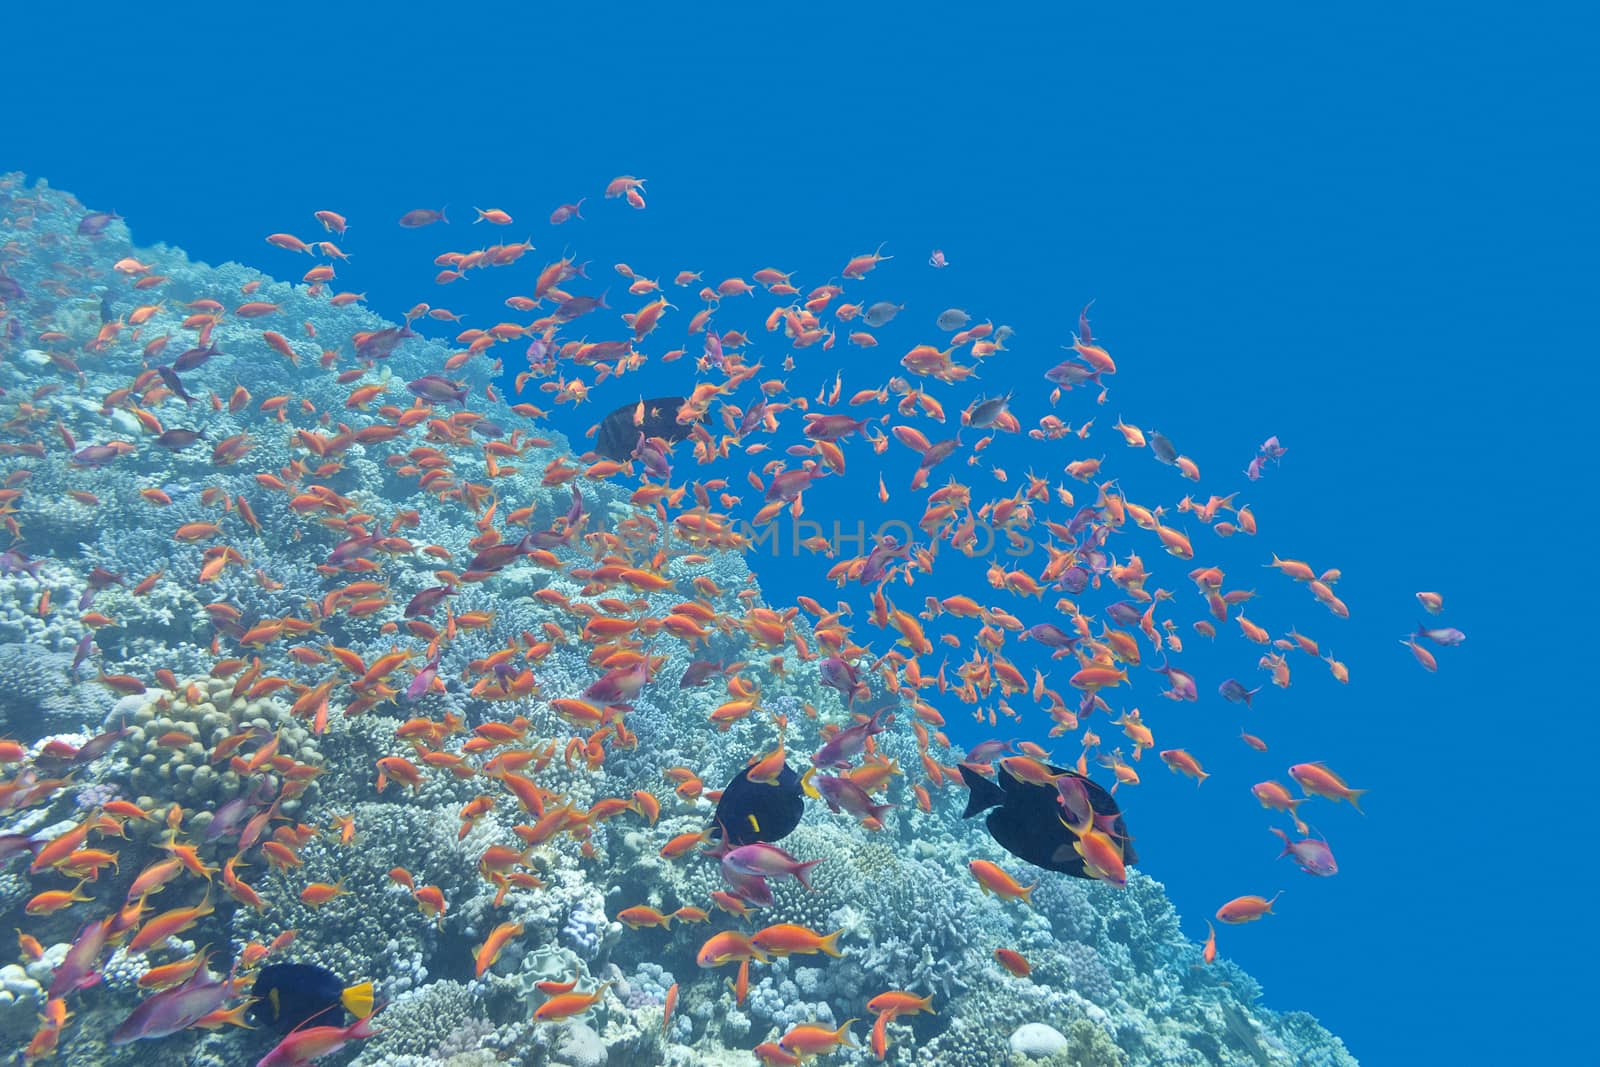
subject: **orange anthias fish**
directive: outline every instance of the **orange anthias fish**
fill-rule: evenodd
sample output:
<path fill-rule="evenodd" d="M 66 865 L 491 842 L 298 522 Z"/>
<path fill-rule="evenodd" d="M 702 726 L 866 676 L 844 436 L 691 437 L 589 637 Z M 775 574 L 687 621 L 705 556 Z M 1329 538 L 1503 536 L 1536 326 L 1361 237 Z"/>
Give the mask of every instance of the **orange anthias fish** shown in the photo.
<path fill-rule="evenodd" d="M 986 894 L 992 893 L 1006 899 L 1019 899 L 1031 903 L 1031 893 L 1036 888 L 1038 883 L 1024 887 L 1002 869 L 993 863 L 985 860 L 974 860 L 969 863 L 969 868 L 980 887 Z"/>
<path fill-rule="evenodd" d="M 1257 920 L 1267 914 L 1272 914 L 1272 906 L 1281 892 L 1269 899 L 1252 895 L 1241 896 L 1227 902 L 1216 913 L 1217 920 L 1228 924 L 1241 924 Z"/>

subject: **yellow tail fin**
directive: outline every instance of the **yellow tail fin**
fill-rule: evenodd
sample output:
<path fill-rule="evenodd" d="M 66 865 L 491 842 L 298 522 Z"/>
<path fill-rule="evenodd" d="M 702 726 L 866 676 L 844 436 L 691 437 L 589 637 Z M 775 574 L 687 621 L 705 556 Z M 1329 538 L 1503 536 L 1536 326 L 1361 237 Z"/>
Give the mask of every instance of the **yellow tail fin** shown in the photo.
<path fill-rule="evenodd" d="M 345 1009 L 358 1018 L 365 1018 L 372 1013 L 374 1006 L 374 987 L 371 981 L 345 988 L 341 995 L 341 1002 Z"/>

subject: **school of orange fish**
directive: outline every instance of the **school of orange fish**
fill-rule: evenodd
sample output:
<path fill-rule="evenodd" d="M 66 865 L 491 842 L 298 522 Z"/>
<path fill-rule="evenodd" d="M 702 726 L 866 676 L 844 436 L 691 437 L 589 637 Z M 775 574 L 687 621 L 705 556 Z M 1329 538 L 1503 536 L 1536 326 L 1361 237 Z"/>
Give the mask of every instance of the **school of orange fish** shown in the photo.
<path fill-rule="evenodd" d="M 956 703 L 980 723 L 1072 746 L 1077 773 L 1107 772 L 1116 788 L 1137 786 L 1144 750 L 1200 784 L 1209 776 L 1196 753 L 1156 747 L 1155 728 L 1137 708 L 1112 709 L 1135 667 L 1162 675 L 1168 700 L 1197 701 L 1200 683 L 1174 663 L 1187 634 L 1218 640 L 1221 626 L 1256 646 L 1272 686 L 1288 687 L 1295 656 L 1347 682 L 1347 667 L 1305 633 L 1272 634 L 1244 614 L 1253 593 L 1205 562 L 1174 514 L 1220 538 L 1259 536 L 1255 515 L 1234 493 L 1138 505 L 1091 459 L 1042 458 L 1090 435 L 1092 418 L 1075 428 L 1054 412 L 1067 393 L 1106 395 L 1117 366 L 1080 313 L 1065 361 L 1041 370 L 1052 391 L 1026 430 L 1009 397 L 972 396 L 966 381 L 985 363 L 1010 360 L 1010 331 L 953 309 L 938 318 L 939 342 L 916 344 L 886 374 L 883 360 L 831 356 L 838 340 L 869 354 L 901 305 L 852 298 L 887 257 L 881 249 L 847 258 L 835 279 L 806 291 L 772 267 L 708 284 L 688 269 L 667 280 L 694 310 L 685 316 L 658 279 L 615 265 L 637 306 L 617 318 L 575 258 L 551 261 L 503 304 L 520 319 L 457 333 L 458 352 L 401 396 L 375 373 L 421 320 L 457 321 L 450 309 L 419 302 L 400 327 L 329 338 L 298 327 L 246 285 L 236 301 L 167 299 L 160 263 L 124 258 L 112 269 L 141 305 L 88 338 L 19 317 L 20 287 L 0 288 L 11 329 L 49 353 L 54 378 L 26 397 L 6 396 L 0 450 L 9 460 L 0 499 L 12 571 L 38 559 L 23 516 L 31 463 L 65 449 L 75 470 L 95 470 L 147 449 L 208 448 L 216 468 L 248 463 L 254 442 L 244 433 L 211 443 L 168 422 L 193 422 L 192 408 L 271 413 L 298 459 L 254 474 L 256 493 L 201 489 L 216 517 L 172 528 L 173 552 L 199 555 L 201 584 L 252 562 L 228 538 L 270 509 L 337 536 L 299 613 L 249 620 L 231 603 L 211 602 L 213 676 L 251 700 L 278 693 L 320 735 L 332 715 L 433 708 L 396 726 L 393 750 L 376 761 L 372 789 L 418 789 L 433 774 L 481 783 L 483 791 L 461 809 L 462 837 L 491 809 L 515 807 L 526 820 L 480 857 L 479 872 L 500 894 L 541 887 L 528 865 L 532 850 L 563 835 L 590 851 L 593 828 L 621 816 L 654 826 L 663 800 L 644 790 L 579 807 L 539 783 L 546 766 L 600 768 L 612 749 L 641 744 L 629 724 L 630 701 L 661 681 L 655 641 L 703 645 L 712 633 L 743 634 L 766 663 L 697 663 L 696 683 L 727 688 L 707 728 L 767 715 L 776 743 L 753 760 L 752 781 L 775 781 L 789 750 L 851 741 L 818 765 L 842 769 L 859 801 L 845 809 L 871 830 L 893 810 L 875 802 L 903 770 L 913 803 L 928 811 L 960 776 L 956 763 L 1046 784 L 1055 777 L 1044 744 L 992 740 L 961 756 L 941 731 Z M 208 760 L 247 776 L 272 771 L 280 788 L 215 816 L 204 842 L 187 827 L 193 812 L 110 801 L 52 840 L 5 839 L 0 861 L 24 863 L 35 888 L 28 915 L 76 911 L 85 922 L 55 979 L 27 1061 L 49 1057 L 102 960 L 117 944 L 141 952 L 202 921 L 213 902 L 161 910 L 158 895 L 177 879 L 201 879 L 243 908 L 269 909 L 250 865 L 291 878 L 312 836 L 370 849 L 351 817 L 313 827 L 278 813 L 320 770 L 277 751 L 277 737 L 249 728 L 210 746 Z M 757 592 L 669 578 L 668 563 L 748 548 L 752 531 L 804 512 L 807 489 L 820 478 L 855 478 L 882 503 L 892 495 L 875 458 L 898 446 L 919 457 L 907 492 L 922 503 L 918 541 L 885 538 L 849 559 L 820 534 L 799 544 L 831 561 L 825 576 L 843 598 L 833 608 L 807 596 L 783 611 L 757 605 Z M 626 459 L 566 454 L 543 468 L 544 486 L 571 486 L 571 510 L 535 530 L 536 508 L 500 500 L 496 487 L 530 447 L 552 444 L 530 428 L 485 434 L 458 372 L 469 366 L 513 382 L 511 410 L 535 427 L 609 389 L 641 430 Z M 461 632 L 488 626 L 487 614 L 453 611 L 449 598 L 464 583 L 493 581 L 511 563 L 531 563 L 582 583 L 582 599 L 546 590 L 533 595 L 567 617 L 464 666 L 468 699 L 508 711 L 471 729 L 446 693 L 440 659 Z M 251 971 L 294 938 L 288 929 L 272 944 L 248 944 L 224 980 L 210 976 L 205 952 L 155 967 L 140 981 L 150 995 L 115 1040 L 152 1040 L 194 1026 L 243 1025 Z M 186 395 L 181 374 L 215 354 L 211 334 L 228 319 L 259 323 L 261 356 L 319 368 L 350 388 L 344 411 L 321 411 L 295 395 Z M 471 560 L 406 538 L 417 512 L 370 513 L 331 485 L 356 444 L 476 529 Z M 759 676 L 817 659 L 847 709 L 871 682 L 900 697 L 908 724 L 791 720 L 763 706 Z M 0 740 L 0 813 L 48 804 L 127 733 L 124 726 L 77 746 Z M 127 441 L 107 427 L 80 443 L 52 400 L 87 360 L 136 345 L 147 368 L 98 401 L 101 413 L 130 412 L 146 436 Z M 1312 798 L 1357 803 L 1361 793 L 1323 763 L 1301 762 L 1286 771 L 1303 795 L 1272 779 L 1248 786 L 1263 807 L 1289 816 L 1301 839 L 1275 829 L 1302 870 L 1324 877 L 1338 870 L 1325 841 L 1309 837 L 1298 809 Z M 702 967 L 737 965 L 736 996 L 743 1002 L 752 962 L 793 953 L 838 954 L 837 935 L 784 924 L 714 933 L 697 953 Z M 334 286 L 346 258 L 346 218 L 324 209 L 318 240 L 274 232 L 270 245 L 317 260 L 301 280 L 335 307 L 364 298 Z M 977 555 L 981 525 L 1012 553 L 987 563 L 988 590 L 929 597 L 909 611 L 913 582 L 933 573 L 940 551 Z M 760 898 L 731 885 L 700 908 L 626 907 L 616 918 L 634 928 L 704 923 L 715 907 L 745 921 Z M 438 286 L 512 267 L 535 249 L 526 241 L 437 254 Z M 291 1033 L 263 1063 L 302 1064 L 370 1033 L 366 1018 L 347 1027 L 309 1026 Z M 761 1063 L 796 1063 L 852 1040 L 844 1027 L 800 1026 L 754 1050 Z M 584 647 L 599 679 L 581 694 L 543 691 L 539 664 L 556 646 Z M 1335 591 L 1340 572 L 1271 554 L 1268 563 L 1339 620 L 1350 613 Z M 654 411 L 624 383 L 649 360 L 682 364 L 682 405 Z M 937 1009 L 932 997 L 891 989 L 872 999 L 870 1047 L 882 1058 L 895 1017 Z M 1124 885 L 1123 842 L 1091 824 L 1078 836 L 1087 872 L 1110 885 Z M 1198 485 L 1200 468 L 1165 437 L 1117 419 L 1119 439 Z M 1027 434 L 1048 471 L 1019 479 L 981 461 L 996 437 Z M 607 530 L 585 509 L 582 487 L 600 479 L 631 485 L 634 514 Z M 158 822 L 163 859 L 121 874 L 115 844 L 131 822 Z M 554 1021 L 585 1013 L 607 993 L 546 981 L 535 1018 Z M 1147 571 L 1141 552 L 1180 560 L 1206 609 L 1184 621 L 1174 583 Z M 134 678 L 103 662 L 98 682 L 120 694 L 194 689 L 169 671 Z M 871 734 L 881 727 L 914 731 L 922 766 L 902 769 L 876 753 Z M 972 877 L 1002 900 L 1028 900 L 1028 877 L 979 859 Z M 452 902 L 399 865 L 392 872 L 428 919 L 442 923 Z M 744 875 L 804 878 L 808 865 L 769 845 Z M 405 567 L 433 569 L 436 585 L 403 604 L 393 598 L 388 576 Z M 1420 629 L 1402 641 L 1428 671 L 1438 666 L 1427 646 L 1460 644 L 1460 631 Z M 1248 923 L 1272 912 L 1272 899 L 1243 894 L 1217 909 L 1220 923 Z M 340 648 L 318 634 L 334 616 L 363 621 L 370 644 Z M 524 928 L 504 921 L 476 949 L 481 977 Z M 690 863 L 712 843 L 708 831 L 661 841 L 661 855 Z M 128 880 L 108 914 L 83 914 L 97 880 Z M 145 596 L 165 575 L 89 575 L 90 590 L 116 583 Z M 672 767 L 665 783 L 682 799 L 709 793 L 693 769 Z M 644 180 L 622 175 L 603 196 L 643 210 Z M 831 379 L 813 397 L 774 375 L 821 367 Z M 313 908 L 347 892 L 342 885 L 312 882 L 295 890 Z M 443 234 L 446 212 L 417 209 L 398 224 Z M 1027 674 L 1010 642 L 1036 641 L 1050 657 Z M 1096 613 L 1079 599 L 1107 582 L 1124 598 Z M 1217 691 L 1245 706 L 1259 690 L 1230 677 Z M 1273 437 L 1247 472 L 1252 481 L 1284 452 Z M 1014 976 L 1030 973 L 1022 954 L 1002 947 L 994 958 Z M 581 198 L 550 213 L 551 226 L 584 220 Z M 91 242 L 114 216 L 87 213 L 77 232 Z M 932 483 L 938 469 L 963 457 L 973 476 Z M 155 518 L 172 498 L 155 484 L 140 492 Z M 644 593 L 682 596 L 668 613 L 650 614 Z M 83 603 L 78 609 L 89 632 L 117 623 Z M 511 214 L 488 208 L 474 221 L 508 227 Z M 29 200 L 15 192 L 11 224 L 23 228 Z M 970 437 L 937 434 L 952 410 Z M 20 931 L 23 956 L 42 953 L 38 939 Z M 1423 591 L 1418 602 L 1438 614 L 1441 595 Z M 648 436 L 668 416 L 680 433 Z M 1130 754 L 1100 736 L 1117 728 Z M 42 598 L 35 612 L 72 611 Z M 1203 958 L 1216 957 L 1211 924 Z"/>

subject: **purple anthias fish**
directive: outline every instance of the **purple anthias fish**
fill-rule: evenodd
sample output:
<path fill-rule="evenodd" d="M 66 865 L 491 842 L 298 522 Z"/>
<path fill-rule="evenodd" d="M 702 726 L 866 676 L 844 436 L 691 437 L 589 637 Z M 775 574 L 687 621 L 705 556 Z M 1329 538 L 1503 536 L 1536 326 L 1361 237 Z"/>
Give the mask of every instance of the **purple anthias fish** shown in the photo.
<path fill-rule="evenodd" d="M 187 392 L 178 374 L 174 369 L 163 366 L 156 368 L 158 374 L 170 390 L 188 405 L 195 403 L 196 398 Z"/>
<path fill-rule="evenodd" d="M 812 412 L 805 415 L 806 423 L 801 432 L 807 437 L 817 441 L 834 442 L 847 438 L 851 435 L 866 429 L 870 424 L 870 420 L 857 420 L 847 415 Z"/>
<path fill-rule="evenodd" d="M 863 687 L 858 673 L 853 666 L 840 657 L 830 656 L 821 661 L 819 665 L 819 680 L 821 684 L 838 692 L 849 704 L 860 696 Z"/>
<path fill-rule="evenodd" d="M 0 574 L 11 575 L 26 573 L 35 578 L 38 576 L 38 570 L 43 560 L 30 558 L 20 551 L 14 548 L 9 548 L 0 553 Z"/>
<path fill-rule="evenodd" d="M 163 379 L 170 384 L 178 372 L 190 371 L 199 367 L 220 352 L 213 343 L 212 344 L 187 350 L 177 356 L 170 367 L 158 368 L 158 373 L 164 370 Z M 169 374 L 174 376 L 168 379 Z"/>
<path fill-rule="evenodd" d="M 92 738 L 79 748 L 69 761 L 71 765 L 85 765 L 104 756 L 114 747 L 133 732 L 133 728 L 123 725 L 118 728 L 104 732 Z"/>
<path fill-rule="evenodd" d="M 672 471 L 663 439 L 655 437 L 646 437 L 641 431 L 631 455 L 641 462 L 646 473 L 653 477 L 664 479 L 670 479 Z"/>
<path fill-rule="evenodd" d="M 792 876 L 806 888 L 810 890 L 809 871 L 825 860 L 800 861 L 781 848 L 768 843 L 758 842 L 733 848 L 722 856 L 721 862 L 725 875 L 729 872 L 739 875 L 767 878 Z"/>
<path fill-rule="evenodd" d="M 1001 397 L 980 399 L 966 414 L 966 424 L 977 429 L 992 428 L 1006 413 L 1011 394 Z"/>
<path fill-rule="evenodd" d="M 1462 644 L 1466 638 L 1464 632 L 1458 629 L 1450 627 L 1430 629 L 1419 623 L 1415 636 L 1424 638 L 1440 646 L 1447 647 L 1453 647 Z"/>
<path fill-rule="evenodd" d="M 196 973 L 181 985 L 147 997 L 111 1035 L 110 1044 L 121 1045 L 144 1039 L 158 1039 L 188 1028 L 218 1008 L 237 993 L 232 980 L 217 981 L 202 962 Z"/>
<path fill-rule="evenodd" d="M 417 335 L 407 327 L 391 327 L 379 331 L 358 335 L 355 345 L 356 355 L 363 359 L 373 360 L 385 358 L 391 355 L 403 340 Z"/>
<path fill-rule="evenodd" d="M 423 589 L 409 599 L 403 613 L 404 617 L 410 619 L 429 616 L 441 604 L 445 598 L 453 594 L 454 590 L 449 586 L 442 585 Z"/>
<path fill-rule="evenodd" d="M 934 442 L 922 454 L 919 461 L 919 469 L 929 470 L 936 466 L 951 455 L 961 445 L 959 433 L 956 437 Z"/>
<path fill-rule="evenodd" d="M 847 778 L 823 774 L 812 774 L 808 779 L 817 794 L 835 814 L 842 811 L 864 822 L 869 820 L 881 826 L 883 817 L 895 806 L 888 803 L 879 804 L 874 802 L 871 796 L 855 782 Z"/>
<path fill-rule="evenodd" d="M 53 973 L 48 995 L 53 999 L 83 989 L 89 988 L 103 980 L 97 966 L 107 944 L 113 917 L 108 917 L 85 925 Z"/>
<path fill-rule="evenodd" d="M 326 559 L 327 566 L 340 567 L 355 560 L 368 557 L 376 551 L 381 538 L 376 534 L 349 538 L 337 544 Z"/>
<path fill-rule="evenodd" d="M 79 221 L 76 233 L 81 236 L 95 237 L 100 236 L 112 221 L 122 218 L 114 212 L 95 212 L 87 215 Z"/>
<path fill-rule="evenodd" d="M 87 578 L 85 591 L 80 597 L 78 605 L 80 611 L 88 609 L 99 592 L 114 585 L 125 585 L 123 577 L 120 573 L 112 572 L 96 565 L 91 570 Z"/>
<path fill-rule="evenodd" d="M 763 423 L 767 408 L 765 400 L 761 399 L 755 402 L 744 412 L 739 425 L 736 436 L 741 438 L 752 432 Z"/>
<path fill-rule="evenodd" d="M 29 852 L 36 853 L 42 849 L 47 842 L 40 840 L 36 840 L 25 834 L 6 834 L 0 836 L 0 867 L 4 866 L 11 857 Z"/>
<path fill-rule="evenodd" d="M 1142 611 L 1136 606 L 1127 601 L 1118 601 L 1107 606 L 1106 613 L 1112 620 L 1123 626 L 1137 626 L 1142 618 Z"/>
<path fill-rule="evenodd" d="M 1259 453 L 1262 458 L 1277 461 L 1286 453 L 1287 449 L 1282 447 L 1277 436 L 1273 435 L 1266 440 L 1259 448 Z"/>
<path fill-rule="evenodd" d="M 764 494 L 764 500 L 769 503 L 781 501 L 786 502 L 793 501 L 815 480 L 824 476 L 826 472 L 823 468 L 816 467 L 782 472 L 774 475 Z"/>
<path fill-rule="evenodd" d="M 975 764 L 988 764 L 1001 755 L 1012 751 L 1015 742 L 997 739 L 989 739 L 981 742 L 968 751 L 964 762 Z"/>
<path fill-rule="evenodd" d="M 1284 840 L 1284 848 L 1278 857 L 1293 856 L 1304 872 L 1319 877 L 1330 877 L 1336 874 L 1338 870 L 1337 864 L 1329 847 L 1325 840 L 1307 838 L 1293 842 L 1284 831 L 1274 827 L 1270 830 Z"/>
<path fill-rule="evenodd" d="M 721 664 L 709 661 L 698 660 L 690 663 L 681 677 L 678 685 L 679 689 L 696 687 L 702 684 L 714 675 L 722 672 L 724 668 Z"/>
<path fill-rule="evenodd" d="M 534 548 L 549 548 L 569 543 L 573 537 L 582 527 L 586 518 L 583 499 L 575 483 L 572 488 L 572 503 L 564 518 L 562 529 L 558 532 L 553 526 L 550 530 L 536 532 L 531 535 Z"/>
<path fill-rule="evenodd" d="M 1164 659 L 1163 666 L 1150 668 L 1155 672 L 1163 674 L 1167 679 L 1170 688 L 1163 691 L 1162 695 L 1174 700 L 1198 701 L 1198 691 L 1194 678 L 1183 670 L 1168 665 Z"/>
<path fill-rule="evenodd" d="M 248 797 L 237 797 L 224 803 L 216 809 L 202 836 L 202 843 L 209 843 L 224 837 L 230 837 L 239 833 L 253 812 L 252 800 Z"/>
<path fill-rule="evenodd" d="M 21 301 L 24 297 L 24 291 L 15 280 L 0 272 L 0 301 Z"/>
<path fill-rule="evenodd" d="M 774 896 L 765 876 L 747 874 L 731 869 L 724 858 L 720 866 L 722 877 L 734 895 L 756 906 L 768 906 L 774 902 Z"/>
<path fill-rule="evenodd" d="M 1226 700 L 1233 703 L 1243 703 L 1248 707 L 1253 706 L 1251 702 L 1254 695 L 1260 692 L 1262 687 L 1248 689 L 1236 679 L 1230 678 L 1223 681 L 1218 688 L 1219 694 Z"/>
<path fill-rule="evenodd" d="M 594 365 L 598 363 L 614 361 L 627 358 L 632 350 L 631 341 L 603 341 L 584 345 L 580 352 L 572 357 L 573 361 L 581 365 Z"/>
<path fill-rule="evenodd" d="M 812 756 L 812 765 L 818 769 L 848 766 L 850 760 L 864 750 L 868 739 L 883 731 L 887 727 L 879 722 L 880 710 L 874 712 L 868 720 L 838 731 Z"/>
<path fill-rule="evenodd" d="M 605 704 L 626 704 L 633 700 L 649 680 L 649 660 L 645 659 L 630 667 L 612 668 L 584 690 L 582 695 L 584 699 Z"/>
<path fill-rule="evenodd" d="M 861 584 L 868 585 L 876 583 L 888 575 L 891 561 L 907 559 L 910 551 L 910 545 L 902 545 L 894 536 L 884 535 L 878 539 L 873 549 L 864 560 L 858 579 Z"/>
<path fill-rule="evenodd" d="M 417 674 L 408 686 L 404 693 L 404 699 L 409 703 L 415 703 L 419 701 L 429 692 L 438 673 L 440 658 L 436 655 Z"/>
<path fill-rule="evenodd" d="M 71 461 L 75 466 L 86 467 L 99 467 L 110 463 L 122 455 L 122 450 L 113 445 L 106 444 L 86 445 L 72 453 Z"/>
<path fill-rule="evenodd" d="M 1088 570 L 1081 566 L 1075 564 L 1068 567 L 1061 577 L 1060 584 L 1065 591 L 1073 595 L 1079 595 L 1087 589 L 1092 576 Z"/>
<path fill-rule="evenodd" d="M 608 289 L 598 297 L 578 296 L 571 297 L 559 303 L 555 309 L 554 316 L 558 322 L 567 322 L 600 308 L 610 308 L 605 299 Z"/>
<path fill-rule="evenodd" d="M 539 367 L 547 361 L 554 362 L 550 358 L 554 347 L 550 341 L 543 338 L 535 338 L 530 343 L 526 351 L 526 357 L 530 367 Z"/>
<path fill-rule="evenodd" d="M 478 552 L 468 564 L 467 572 L 482 574 L 497 572 L 518 558 L 532 551 L 535 546 L 532 534 L 528 534 L 520 542 L 507 542 L 490 546 Z"/>
<path fill-rule="evenodd" d="M 189 447 L 199 441 L 204 440 L 204 433 L 198 430 L 182 428 L 172 428 L 163 431 L 153 440 L 157 445 L 173 451 L 179 451 Z"/>
<path fill-rule="evenodd" d="M 1090 828 L 1096 817 L 1085 779 L 1071 774 L 1062 774 L 1053 779 L 1058 795 L 1058 802 L 1066 813 L 1066 818 L 1061 820 L 1068 828 L 1080 836 Z"/>
<path fill-rule="evenodd" d="M 1042 621 L 1027 628 L 1019 635 L 1019 640 L 1031 638 L 1053 649 L 1066 650 L 1074 646 L 1081 639 L 1068 633 L 1052 623 Z"/>
<path fill-rule="evenodd" d="M 75 675 L 80 666 L 92 655 L 95 649 L 93 633 L 86 633 L 79 640 L 76 647 L 73 661 L 71 667 L 71 672 Z"/>
<path fill-rule="evenodd" d="M 224 837 L 239 835 L 257 808 L 267 805 L 276 789 L 270 778 L 258 778 L 256 785 L 248 794 L 229 800 L 216 809 L 202 836 L 203 843 L 208 843 Z"/>
<path fill-rule="evenodd" d="M 1043 375 L 1047 380 L 1069 390 L 1086 382 L 1100 383 L 1100 372 L 1089 366 L 1072 360 L 1066 360 L 1047 370 Z"/>
<path fill-rule="evenodd" d="M 464 383 L 454 382 L 439 375 L 429 374 L 410 381 L 406 386 L 407 390 L 421 399 L 437 403 L 453 402 L 464 407 L 469 390 Z"/>

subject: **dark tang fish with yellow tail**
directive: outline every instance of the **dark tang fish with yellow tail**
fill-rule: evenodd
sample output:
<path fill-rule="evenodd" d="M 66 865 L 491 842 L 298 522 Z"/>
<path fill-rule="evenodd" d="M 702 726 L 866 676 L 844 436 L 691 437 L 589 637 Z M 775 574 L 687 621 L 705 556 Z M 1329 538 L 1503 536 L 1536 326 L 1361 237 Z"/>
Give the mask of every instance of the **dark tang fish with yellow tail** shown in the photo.
<path fill-rule="evenodd" d="M 319 966 L 289 963 L 267 965 L 259 971 L 252 990 L 255 1000 L 249 1011 L 249 1018 L 257 1024 L 283 1031 L 293 1030 L 308 1022 L 318 1026 L 343 1026 L 346 1011 L 358 1018 L 365 1018 L 373 1012 L 373 983 L 369 981 L 349 986 L 335 973 Z"/>
<path fill-rule="evenodd" d="M 971 793 L 962 818 L 970 818 L 989 809 L 986 825 L 994 840 L 1013 855 L 1037 866 L 1082 878 L 1094 878 L 1086 871 L 1083 858 L 1074 847 L 1079 837 L 1068 827 L 1058 789 L 1021 780 L 1002 767 L 997 768 L 997 781 L 992 781 L 963 763 L 960 772 Z M 1087 778 L 1063 767 L 1047 766 L 1050 774 L 1081 780 L 1093 810 L 1095 826 L 1121 846 L 1124 864 L 1134 864 L 1138 859 L 1117 804 L 1111 794 Z"/>
<path fill-rule="evenodd" d="M 714 815 L 713 835 L 725 837 L 726 844 L 734 847 L 763 842 L 771 843 L 780 840 L 794 830 L 803 815 L 805 802 L 800 776 L 785 763 L 776 780 L 770 784 L 750 780 L 751 766 L 741 770 L 723 791 Z"/>

